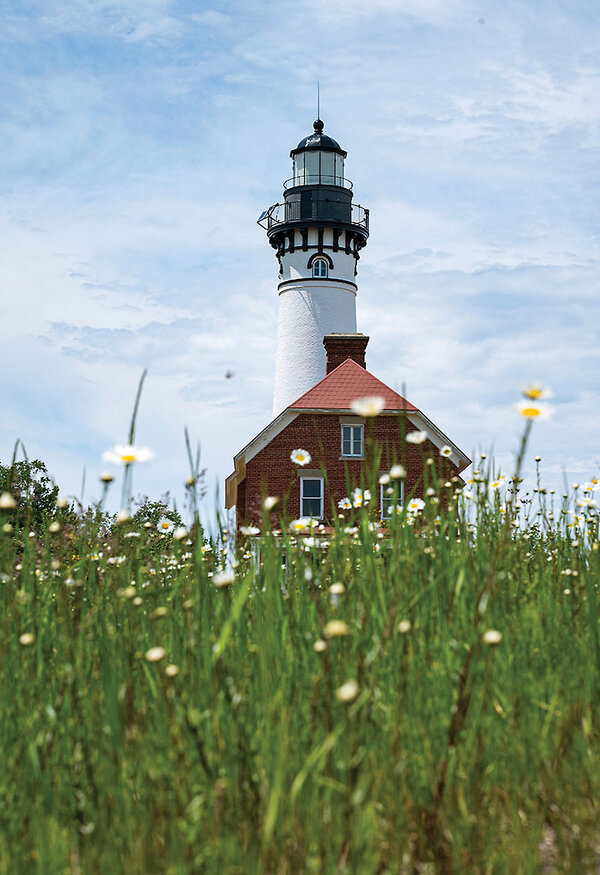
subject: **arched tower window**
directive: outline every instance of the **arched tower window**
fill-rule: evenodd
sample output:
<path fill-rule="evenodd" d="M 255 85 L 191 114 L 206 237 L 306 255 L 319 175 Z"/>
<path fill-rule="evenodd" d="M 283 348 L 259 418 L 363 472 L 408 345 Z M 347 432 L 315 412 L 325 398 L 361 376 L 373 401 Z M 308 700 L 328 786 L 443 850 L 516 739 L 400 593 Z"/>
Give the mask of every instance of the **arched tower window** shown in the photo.
<path fill-rule="evenodd" d="M 328 277 L 328 262 L 323 258 L 318 258 L 313 261 L 312 266 L 312 273 L 313 277 L 324 278 Z"/>

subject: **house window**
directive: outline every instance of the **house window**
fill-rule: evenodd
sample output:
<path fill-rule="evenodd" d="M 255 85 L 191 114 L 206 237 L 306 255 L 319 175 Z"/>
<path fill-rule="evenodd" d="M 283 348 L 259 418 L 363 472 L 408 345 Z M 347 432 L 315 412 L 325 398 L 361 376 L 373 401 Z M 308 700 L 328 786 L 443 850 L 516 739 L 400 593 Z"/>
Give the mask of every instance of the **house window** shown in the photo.
<path fill-rule="evenodd" d="M 323 478 L 302 477 L 300 481 L 300 502 L 301 516 L 316 519 L 323 519 Z"/>
<path fill-rule="evenodd" d="M 313 277 L 326 278 L 328 275 L 328 265 L 326 260 L 322 258 L 318 258 L 314 260 L 312 267 Z"/>
<path fill-rule="evenodd" d="M 341 425 L 341 453 L 343 457 L 348 457 L 363 458 L 363 437 L 364 425 Z"/>
<path fill-rule="evenodd" d="M 393 513 L 396 508 L 403 505 L 404 497 L 404 485 L 403 481 L 393 481 L 389 483 L 380 485 L 380 515 L 382 520 L 390 519 Z"/>

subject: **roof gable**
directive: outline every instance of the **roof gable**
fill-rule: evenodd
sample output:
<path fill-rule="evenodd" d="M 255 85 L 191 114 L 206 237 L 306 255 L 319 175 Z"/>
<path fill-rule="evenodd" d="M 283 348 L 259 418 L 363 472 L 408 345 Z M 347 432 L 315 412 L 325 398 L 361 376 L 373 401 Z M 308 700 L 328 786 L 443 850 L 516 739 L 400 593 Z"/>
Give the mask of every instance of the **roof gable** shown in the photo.
<path fill-rule="evenodd" d="M 360 397 L 379 396 L 384 398 L 384 410 L 393 411 L 401 410 L 416 411 L 416 407 L 351 359 L 346 360 L 289 406 L 293 410 L 350 410 L 353 401 Z"/>

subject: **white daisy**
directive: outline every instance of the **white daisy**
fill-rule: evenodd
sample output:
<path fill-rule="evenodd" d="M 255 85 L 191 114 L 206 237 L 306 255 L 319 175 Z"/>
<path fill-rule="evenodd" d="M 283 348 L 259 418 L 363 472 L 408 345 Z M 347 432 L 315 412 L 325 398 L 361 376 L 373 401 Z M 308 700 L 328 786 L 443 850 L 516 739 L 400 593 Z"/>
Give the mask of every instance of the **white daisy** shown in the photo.
<path fill-rule="evenodd" d="M 515 408 L 520 415 L 528 419 L 533 420 L 537 419 L 542 420 L 550 419 L 553 414 L 553 409 L 548 405 L 532 400 L 527 400 L 518 403 Z"/>
<path fill-rule="evenodd" d="M 400 464 L 394 464 L 390 470 L 390 479 L 402 479 L 406 478 L 406 471 L 404 467 Z"/>
<path fill-rule="evenodd" d="M 347 704 L 351 703 L 358 697 L 360 690 L 358 683 L 354 680 L 349 680 L 343 684 L 337 689 L 335 694 L 337 699 L 340 703 Z"/>
<path fill-rule="evenodd" d="M 499 630 L 490 629 L 485 632 L 482 637 L 482 641 L 486 644 L 491 645 L 498 645 L 502 640 L 502 634 Z"/>
<path fill-rule="evenodd" d="M 447 458 L 451 456 L 452 452 L 452 450 L 449 446 L 445 445 L 439 451 L 440 456 L 445 457 Z"/>
<path fill-rule="evenodd" d="M 343 497 L 338 503 L 338 507 L 341 509 L 348 509 L 352 507 L 352 503 L 348 497 Z"/>
<path fill-rule="evenodd" d="M 213 578 L 213 582 L 216 587 L 221 588 L 227 587 L 232 585 L 234 581 L 235 575 L 233 569 L 225 569 L 227 570 L 222 570 L 214 574 Z"/>
<path fill-rule="evenodd" d="M 425 502 L 420 498 L 412 498 L 407 504 L 407 509 L 409 513 L 418 513 L 422 511 L 425 506 Z"/>
<path fill-rule="evenodd" d="M 406 442 L 413 444 L 422 444 L 427 438 L 427 433 L 424 431 L 414 431 L 406 434 Z"/>
<path fill-rule="evenodd" d="M 356 488 L 352 494 L 352 500 L 354 508 L 360 507 L 369 502 L 371 497 L 369 490 L 363 490 Z"/>
<path fill-rule="evenodd" d="M 149 649 L 145 654 L 145 659 L 149 662 L 153 663 L 162 660 L 166 656 L 166 652 L 164 648 L 160 646 L 156 646 Z"/>
<path fill-rule="evenodd" d="M 120 464 L 129 465 L 135 462 L 143 462 L 150 461 L 154 455 L 152 451 L 146 447 L 137 447 L 133 445 L 116 445 L 113 449 L 106 451 L 103 455 L 103 460 L 115 464 Z"/>
<path fill-rule="evenodd" d="M 293 450 L 290 456 L 291 461 L 296 464 L 300 466 L 304 466 L 311 462 L 311 456 L 306 450 L 298 448 L 300 449 Z"/>
<path fill-rule="evenodd" d="M 174 529 L 174 525 L 172 521 L 165 517 L 164 517 L 157 523 L 157 530 L 163 534 L 169 534 Z"/>
<path fill-rule="evenodd" d="M 552 397 L 552 390 L 548 387 L 546 387 L 539 383 L 531 383 L 533 384 L 528 384 L 521 387 L 521 391 L 524 397 L 533 401 L 540 401 Z"/>
<path fill-rule="evenodd" d="M 385 398 L 381 396 L 368 396 L 354 399 L 351 404 L 351 408 L 353 412 L 360 416 L 367 417 L 374 417 L 380 414 L 384 408 L 385 404 Z"/>

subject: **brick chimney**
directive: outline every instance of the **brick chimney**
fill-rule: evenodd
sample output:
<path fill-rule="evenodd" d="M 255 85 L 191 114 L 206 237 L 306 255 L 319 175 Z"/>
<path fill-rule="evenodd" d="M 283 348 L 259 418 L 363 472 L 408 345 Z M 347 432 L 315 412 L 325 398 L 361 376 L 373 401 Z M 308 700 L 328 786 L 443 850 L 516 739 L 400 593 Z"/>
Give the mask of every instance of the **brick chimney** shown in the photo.
<path fill-rule="evenodd" d="M 323 342 L 326 352 L 326 374 L 328 374 L 334 369 L 347 359 L 350 358 L 362 367 L 366 369 L 365 355 L 366 348 L 370 338 L 361 333 L 332 333 L 327 335 L 323 338 Z"/>

